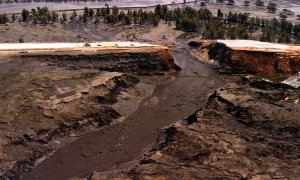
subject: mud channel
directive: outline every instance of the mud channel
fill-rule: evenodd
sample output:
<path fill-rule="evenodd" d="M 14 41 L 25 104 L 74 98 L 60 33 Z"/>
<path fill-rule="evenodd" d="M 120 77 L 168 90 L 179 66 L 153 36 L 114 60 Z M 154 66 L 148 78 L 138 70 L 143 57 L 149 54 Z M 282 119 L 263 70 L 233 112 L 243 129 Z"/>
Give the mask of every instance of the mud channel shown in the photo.
<path fill-rule="evenodd" d="M 193 59 L 187 54 L 179 52 L 173 52 L 177 64 L 182 67 L 182 71 L 163 77 L 162 76 L 140 77 L 141 81 L 135 88 L 139 87 L 143 84 L 148 86 L 156 84 L 152 94 L 143 100 L 142 100 L 137 109 L 121 121 L 112 125 L 104 127 L 100 130 L 88 133 L 60 149 L 50 157 L 34 168 L 29 174 L 25 175 L 24 179 L 65 179 L 77 177 L 86 177 L 90 175 L 95 171 L 99 172 L 122 167 L 128 168 L 143 154 L 148 151 L 151 146 L 156 143 L 161 129 L 170 125 L 201 108 L 204 104 L 208 95 L 224 84 L 215 71 L 208 66 L 200 62 Z M 115 105 L 116 109 L 124 112 L 132 110 L 129 99 L 127 104 L 121 101 Z"/>

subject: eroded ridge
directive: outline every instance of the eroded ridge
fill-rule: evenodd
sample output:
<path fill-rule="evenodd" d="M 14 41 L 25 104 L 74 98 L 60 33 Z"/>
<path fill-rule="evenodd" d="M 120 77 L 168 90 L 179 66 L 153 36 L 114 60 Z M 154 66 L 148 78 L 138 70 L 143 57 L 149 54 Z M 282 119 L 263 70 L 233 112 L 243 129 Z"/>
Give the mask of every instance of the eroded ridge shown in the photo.
<path fill-rule="evenodd" d="M 222 66 L 222 68 L 228 68 L 236 72 L 242 72 L 259 73 L 267 75 L 273 75 L 277 74 L 292 75 L 297 73 L 300 69 L 300 46 L 291 45 L 283 44 L 269 43 L 257 41 L 247 40 L 218 40 L 214 41 L 192 41 L 188 44 L 197 48 L 192 51 L 195 56 L 200 56 L 210 63 L 215 62 Z"/>

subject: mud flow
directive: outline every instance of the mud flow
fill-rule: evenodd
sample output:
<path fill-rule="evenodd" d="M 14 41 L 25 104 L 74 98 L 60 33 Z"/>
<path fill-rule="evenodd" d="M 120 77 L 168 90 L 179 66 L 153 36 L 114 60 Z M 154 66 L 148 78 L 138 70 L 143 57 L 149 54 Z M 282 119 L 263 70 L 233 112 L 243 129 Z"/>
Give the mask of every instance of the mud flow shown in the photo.
<path fill-rule="evenodd" d="M 147 151 L 151 145 L 155 144 L 158 138 L 160 130 L 167 126 L 192 113 L 203 106 L 208 95 L 216 89 L 221 86 L 223 82 L 219 78 L 216 72 L 203 63 L 196 61 L 184 53 L 173 52 L 177 65 L 181 66 L 183 71 L 167 75 L 167 77 L 160 76 L 144 77 L 140 77 L 141 81 L 135 88 L 142 87 L 141 84 L 148 85 L 155 85 L 153 92 L 148 98 L 143 99 L 135 111 L 130 114 L 120 122 L 109 126 L 104 127 L 100 130 L 85 134 L 78 139 L 60 149 L 50 157 L 33 169 L 31 173 L 27 174 L 23 179 L 66 179 L 74 177 L 86 177 L 90 175 L 95 171 L 104 171 L 115 168 L 124 167 L 129 168 L 137 158 Z M 123 102 L 121 105 L 113 105 L 121 111 L 132 106 Z"/>

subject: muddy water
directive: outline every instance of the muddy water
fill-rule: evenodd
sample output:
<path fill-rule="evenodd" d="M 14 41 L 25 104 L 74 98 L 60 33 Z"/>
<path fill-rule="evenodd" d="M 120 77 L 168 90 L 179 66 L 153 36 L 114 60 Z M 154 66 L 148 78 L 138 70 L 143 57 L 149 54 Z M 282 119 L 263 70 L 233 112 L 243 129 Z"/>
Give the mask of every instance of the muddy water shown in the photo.
<path fill-rule="evenodd" d="M 98 131 L 89 133 L 82 136 L 68 145 L 60 149 L 52 156 L 41 163 L 29 174 L 24 177 L 24 179 L 65 179 L 73 177 L 85 177 L 93 173 L 93 171 L 104 171 L 121 166 L 128 166 L 135 159 L 139 157 L 148 150 L 149 147 L 155 143 L 159 135 L 159 131 L 164 127 L 168 126 L 177 121 L 201 108 L 205 102 L 207 95 L 223 84 L 214 70 L 211 69 L 206 65 L 194 60 L 189 56 L 181 52 L 173 52 L 177 62 L 183 69 L 182 72 L 171 75 L 166 80 L 161 77 L 157 77 L 157 84 L 151 96 L 143 100 L 136 111 L 134 112 L 122 122 L 105 127 Z"/>

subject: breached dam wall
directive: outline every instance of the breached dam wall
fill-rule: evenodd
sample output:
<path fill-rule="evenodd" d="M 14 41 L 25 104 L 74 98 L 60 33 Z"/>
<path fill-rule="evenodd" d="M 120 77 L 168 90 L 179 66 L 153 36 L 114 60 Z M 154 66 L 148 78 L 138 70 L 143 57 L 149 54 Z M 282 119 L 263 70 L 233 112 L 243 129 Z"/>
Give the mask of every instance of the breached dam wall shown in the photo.
<path fill-rule="evenodd" d="M 217 41 L 193 41 L 188 44 L 193 47 L 197 47 L 196 51 L 199 51 L 202 58 L 212 59 L 218 62 L 218 63 L 222 68 L 226 68 L 234 70 L 236 72 L 251 72 L 258 73 L 266 75 L 273 75 L 278 74 L 291 75 L 295 74 L 300 71 L 300 46 L 291 46 L 282 44 L 268 43 L 256 41 L 246 40 L 219 40 Z"/>

